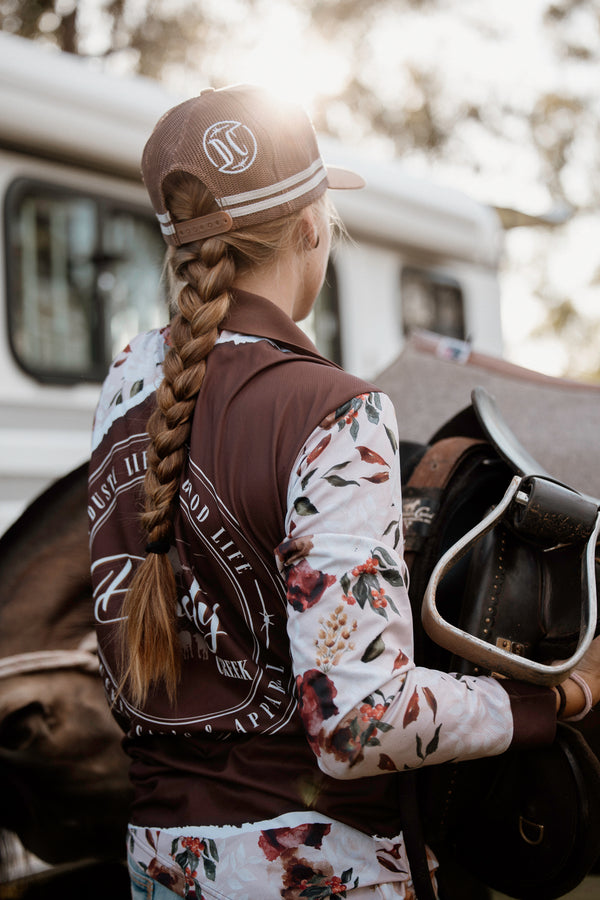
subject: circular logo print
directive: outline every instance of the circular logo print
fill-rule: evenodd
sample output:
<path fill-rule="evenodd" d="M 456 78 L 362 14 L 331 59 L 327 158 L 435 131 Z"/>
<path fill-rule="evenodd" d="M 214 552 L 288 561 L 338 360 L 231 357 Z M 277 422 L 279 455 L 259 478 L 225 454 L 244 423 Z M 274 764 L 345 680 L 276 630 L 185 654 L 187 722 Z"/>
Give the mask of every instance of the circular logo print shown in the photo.
<path fill-rule="evenodd" d="M 205 133 L 203 140 L 204 151 L 211 162 L 221 173 L 237 174 L 247 170 L 252 164 L 257 154 L 257 145 L 255 137 L 248 127 L 236 121 L 224 121 L 213 124 Z"/>

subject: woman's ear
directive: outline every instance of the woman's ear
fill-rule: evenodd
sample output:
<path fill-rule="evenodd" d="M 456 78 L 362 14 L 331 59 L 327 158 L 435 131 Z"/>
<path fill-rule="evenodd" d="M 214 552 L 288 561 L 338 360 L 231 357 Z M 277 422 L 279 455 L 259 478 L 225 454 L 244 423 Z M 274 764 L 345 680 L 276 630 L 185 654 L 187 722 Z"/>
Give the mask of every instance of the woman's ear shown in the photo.
<path fill-rule="evenodd" d="M 300 230 L 303 246 L 306 250 L 311 250 L 316 248 L 319 243 L 319 232 L 317 220 L 314 211 L 311 207 L 306 207 L 302 212 L 300 220 Z"/>

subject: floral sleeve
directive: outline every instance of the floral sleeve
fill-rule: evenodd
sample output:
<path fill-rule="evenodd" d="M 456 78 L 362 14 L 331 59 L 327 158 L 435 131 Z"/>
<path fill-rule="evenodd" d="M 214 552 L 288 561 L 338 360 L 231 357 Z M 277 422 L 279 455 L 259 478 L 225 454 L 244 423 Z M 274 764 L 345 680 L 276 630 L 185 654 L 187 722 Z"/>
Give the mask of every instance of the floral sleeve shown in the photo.
<path fill-rule="evenodd" d="M 287 584 L 288 630 L 301 716 L 321 769 L 336 778 L 353 778 L 447 761 L 502 753 L 509 745 L 513 730 L 509 698 L 493 678 L 458 676 L 414 666 L 412 620 L 407 590 L 407 573 L 402 554 L 401 495 L 396 422 L 391 401 L 384 395 L 372 393 L 358 396 L 327 417 L 311 435 L 295 463 L 289 484 L 286 538 L 276 550 L 278 566 Z"/>

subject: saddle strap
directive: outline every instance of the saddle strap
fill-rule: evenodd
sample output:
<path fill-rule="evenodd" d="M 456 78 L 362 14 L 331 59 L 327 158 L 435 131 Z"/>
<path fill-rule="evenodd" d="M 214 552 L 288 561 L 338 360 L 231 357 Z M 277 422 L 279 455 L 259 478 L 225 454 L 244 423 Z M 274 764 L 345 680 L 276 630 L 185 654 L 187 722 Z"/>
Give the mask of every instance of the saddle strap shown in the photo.
<path fill-rule="evenodd" d="M 469 456 L 487 446 L 484 441 L 465 437 L 444 438 L 428 448 L 414 470 L 403 490 L 403 519 L 405 550 L 405 560 L 410 572 L 416 554 L 427 537 L 440 505 L 443 493 L 455 472 Z"/>
<path fill-rule="evenodd" d="M 397 776 L 398 795 L 403 824 L 402 829 L 416 900 L 438 900 L 431 878 L 426 850 L 426 846 L 423 831 L 422 816 L 418 799 L 416 772 L 406 772 Z"/>

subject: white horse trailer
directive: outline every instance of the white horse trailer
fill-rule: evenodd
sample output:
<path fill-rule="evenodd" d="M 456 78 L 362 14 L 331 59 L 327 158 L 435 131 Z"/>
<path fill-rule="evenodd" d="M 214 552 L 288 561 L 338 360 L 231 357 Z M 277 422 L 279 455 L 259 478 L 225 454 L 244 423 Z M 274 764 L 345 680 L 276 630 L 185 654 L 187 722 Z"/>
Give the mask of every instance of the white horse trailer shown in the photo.
<path fill-rule="evenodd" d="M 138 78 L 125 80 L 109 76 L 84 61 L 0 32 L 0 268 L 0 484 L 0 534 L 48 483 L 88 457 L 91 424 L 98 388 L 109 361 L 134 333 L 161 323 L 165 316 L 160 280 L 163 245 L 138 172 L 143 144 L 158 117 L 175 99 L 155 83 Z M 497 273 L 502 231 L 496 212 L 452 190 L 408 177 L 398 165 L 373 163 L 325 138 L 322 142 L 325 159 L 355 168 L 368 180 L 365 191 L 339 193 L 335 199 L 351 240 L 342 244 L 332 255 L 327 285 L 306 328 L 324 353 L 360 376 L 372 378 L 397 357 L 407 333 L 417 327 L 468 340 L 480 351 L 501 354 L 500 306 Z"/>

